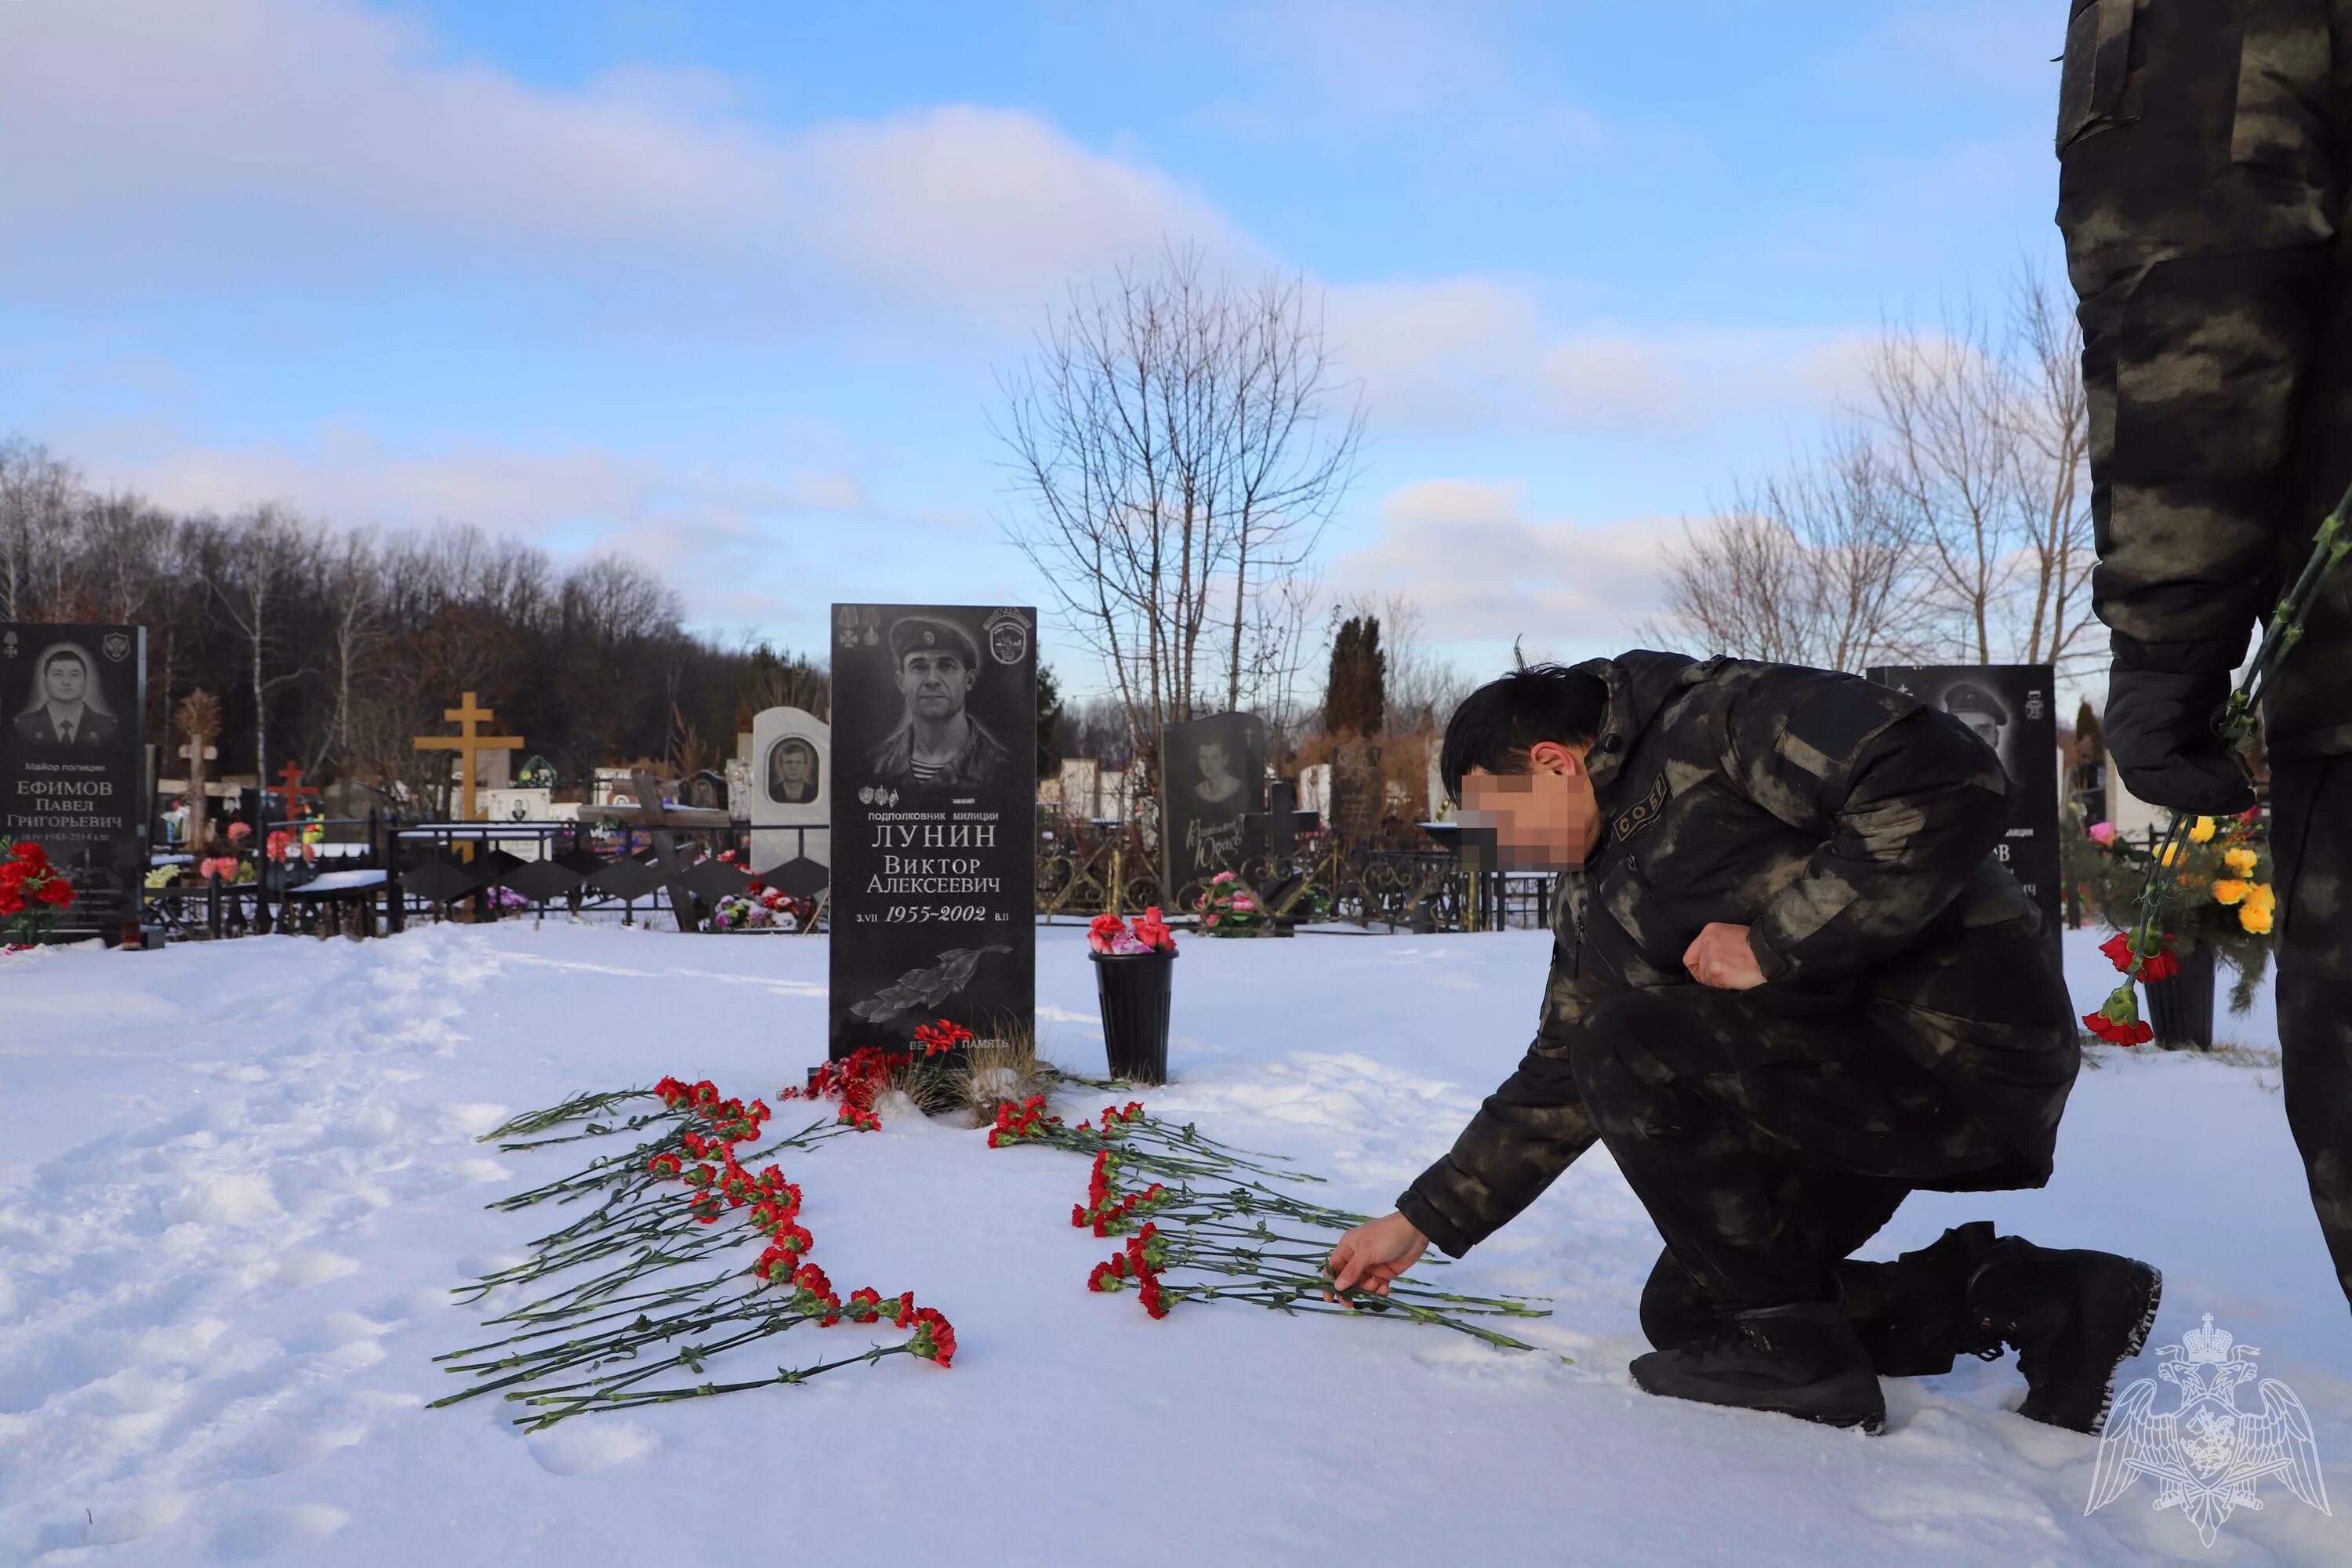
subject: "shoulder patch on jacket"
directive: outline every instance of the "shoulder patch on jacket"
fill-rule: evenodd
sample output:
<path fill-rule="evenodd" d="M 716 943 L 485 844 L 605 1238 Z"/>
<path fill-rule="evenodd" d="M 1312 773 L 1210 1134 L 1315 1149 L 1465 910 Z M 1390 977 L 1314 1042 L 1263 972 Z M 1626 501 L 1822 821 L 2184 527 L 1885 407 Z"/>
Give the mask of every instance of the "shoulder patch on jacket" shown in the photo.
<path fill-rule="evenodd" d="M 1672 795 L 1666 774 L 1662 771 L 1655 778 L 1644 796 L 1616 816 L 1612 823 L 1612 837 L 1621 842 L 1635 836 L 1654 824 Z"/>

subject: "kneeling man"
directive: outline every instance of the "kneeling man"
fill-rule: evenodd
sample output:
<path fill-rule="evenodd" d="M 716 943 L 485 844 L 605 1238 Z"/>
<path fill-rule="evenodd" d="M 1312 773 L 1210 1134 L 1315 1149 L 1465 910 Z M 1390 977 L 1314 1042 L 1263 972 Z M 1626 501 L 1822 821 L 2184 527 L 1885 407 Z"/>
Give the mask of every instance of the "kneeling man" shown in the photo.
<path fill-rule="evenodd" d="M 1880 1430 L 1885 1415 L 1878 1377 L 1948 1372 L 1957 1352 L 2019 1350 L 2029 1417 L 2084 1431 L 2100 1428 L 2116 1366 L 2145 1342 L 2161 1284 L 2148 1265 L 2097 1252 L 2045 1250 L 1972 1223 L 1891 1264 L 1849 1259 L 1914 1190 L 1990 1190 L 2045 1184 L 2061 1113 L 2079 1066 L 2078 1034 L 2056 950 L 2020 887 L 1991 853 L 2010 821 L 2005 774 L 1991 751 L 1958 719 L 1855 677 L 1786 666 L 1639 651 L 1573 667 L 1526 667 L 1474 692 L 1449 721 L 1441 769 L 1470 826 L 1494 830 L 1505 868 L 1560 869 L 1551 974 L 1536 1042 L 1446 1154 L 1400 1196 L 1397 1212 L 1350 1232 L 1330 1256 L 1335 1287 L 1382 1290 L 1432 1243 L 1458 1257 L 1519 1213 L 1597 1139 L 1603 1142 L 1666 1243 L 1640 1303 L 1654 1350 L 1630 1368 L 1647 1392 Z"/>

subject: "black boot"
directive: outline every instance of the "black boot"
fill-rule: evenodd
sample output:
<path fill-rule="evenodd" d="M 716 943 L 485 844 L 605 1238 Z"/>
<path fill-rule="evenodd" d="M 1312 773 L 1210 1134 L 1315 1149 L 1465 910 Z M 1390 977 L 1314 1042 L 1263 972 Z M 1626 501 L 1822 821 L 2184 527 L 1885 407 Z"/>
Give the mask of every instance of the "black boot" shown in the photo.
<path fill-rule="evenodd" d="M 1874 1434 L 1885 1427 L 1884 1396 L 1866 1354 L 1839 1303 L 1821 1301 L 1730 1313 L 1714 1333 L 1681 1349 L 1655 1351 L 1635 1359 L 1629 1367 L 1635 1383 L 1651 1394 L 1740 1408 L 1774 1412 L 1839 1426 L 1859 1426 Z"/>
<path fill-rule="evenodd" d="M 1835 1266 L 1848 1316 L 1880 1376 L 1927 1376 L 1949 1373 L 1958 1351 L 2000 1355 L 2000 1342 L 1972 1323 L 1968 1303 L 1969 1281 L 1996 1242 L 1991 1222 L 1974 1222 L 1948 1230 L 1934 1243 L 1883 1263 L 1845 1260 Z"/>
<path fill-rule="evenodd" d="M 1974 1222 L 1948 1231 L 1935 1242 L 1888 1262 L 1842 1261 L 1834 1267 L 1848 1318 L 1879 1376 L 1922 1376 L 1949 1373 L 1957 1352 L 1965 1350 L 1995 1357 L 2003 1352 L 1998 1338 L 1976 1330 L 1967 1307 L 1969 1280 L 1996 1239 L 1991 1222 Z M 1640 1298 L 1640 1325 L 1653 1347 L 1677 1350 L 1714 1332 L 1722 1321 L 1722 1310 L 1668 1251 L 1662 1251 Z"/>
<path fill-rule="evenodd" d="M 2014 1347 L 2029 1390 L 2020 1414 L 2046 1424 L 2095 1435 L 2102 1431 L 2107 1415 L 2116 1370 L 2122 1361 L 2140 1353 L 2161 1302 L 2161 1275 L 2151 1265 L 2094 1250 L 2045 1250 L 2015 1237 L 1995 1242 L 1969 1282 L 1967 1298 L 1973 1331 Z"/>

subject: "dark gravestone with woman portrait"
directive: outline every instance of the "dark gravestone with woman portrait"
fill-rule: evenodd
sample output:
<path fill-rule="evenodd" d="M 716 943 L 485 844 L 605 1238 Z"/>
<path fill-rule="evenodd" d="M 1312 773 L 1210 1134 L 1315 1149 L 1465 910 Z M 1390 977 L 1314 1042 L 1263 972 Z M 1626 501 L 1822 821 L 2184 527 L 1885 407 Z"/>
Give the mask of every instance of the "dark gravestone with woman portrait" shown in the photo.
<path fill-rule="evenodd" d="M 0 698 L 8 721 L 0 733 L 0 837 L 38 842 L 78 893 L 56 927 L 59 934 L 100 932 L 110 940 L 140 919 L 140 890 L 144 878 L 150 811 L 145 782 L 145 632 L 137 626 L 0 624 Z"/>
<path fill-rule="evenodd" d="M 1026 1037 L 1034 1029 L 1035 614 L 1029 608 L 839 605 L 832 610 L 833 771 L 830 792 L 834 867 L 830 984 L 830 1046 L 835 1058 L 866 1045 L 904 1050 L 916 1026 L 948 1017 L 983 1040 Z"/>
<path fill-rule="evenodd" d="M 1168 727 L 1162 731 L 1162 814 L 1171 870 L 1178 895 L 1225 870 L 1239 871 L 1251 854 L 1261 850 L 1251 839 L 1263 835 L 1265 735 L 1264 722 L 1254 713 L 1225 713 Z"/>

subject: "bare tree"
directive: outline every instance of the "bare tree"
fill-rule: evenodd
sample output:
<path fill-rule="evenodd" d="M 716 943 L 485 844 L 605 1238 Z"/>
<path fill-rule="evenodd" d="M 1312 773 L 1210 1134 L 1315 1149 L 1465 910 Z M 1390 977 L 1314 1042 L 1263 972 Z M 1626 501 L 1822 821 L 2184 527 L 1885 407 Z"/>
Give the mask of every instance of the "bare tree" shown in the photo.
<path fill-rule="evenodd" d="M 265 503 L 243 520 L 243 535 L 230 572 L 217 588 L 226 613 L 244 641 L 254 718 L 254 752 L 257 790 L 265 795 L 268 788 L 268 694 L 273 689 L 300 678 L 303 669 L 265 674 L 289 578 L 299 573 L 312 544 L 311 530 L 301 519 L 274 503 Z"/>
<path fill-rule="evenodd" d="M 2095 557 L 2087 500 L 2088 408 L 2080 376 L 2080 334 L 2048 279 L 2022 264 L 2008 286 L 2008 313 L 1998 326 L 1967 305 L 1944 312 L 1935 331 L 1885 327 L 1866 358 L 1867 403 L 1832 428 L 1823 447 L 1777 472 L 1736 485 L 1729 507 L 1696 527 L 1669 552 L 1664 608 L 1643 634 L 1696 640 L 1712 651 L 1853 670 L 1908 660 L 2074 665 L 2093 657 L 2088 573 Z"/>
<path fill-rule="evenodd" d="M 1760 480 L 1738 483 L 1727 508 L 1700 526 L 1685 523 L 1684 540 L 1668 552 L 1664 603 L 1660 616 L 1638 628 L 1643 637 L 1669 645 L 1697 641 L 1706 652 L 1856 671 L 1912 654 L 1921 631 L 1914 607 L 1922 563 L 1915 534 L 1906 526 L 1905 495 L 1867 432 L 1849 426 L 1832 433 L 1823 448 Z"/>
<path fill-rule="evenodd" d="M 79 476 L 70 466 L 52 457 L 46 447 L 16 439 L 0 441 L 0 620 L 30 620 L 54 614 L 68 566 L 68 522 L 79 490 Z"/>
<path fill-rule="evenodd" d="M 329 619 L 331 695 L 328 721 L 314 747 L 308 771 L 317 772 L 326 760 L 342 756 L 350 749 L 356 688 L 362 682 L 388 630 L 381 576 L 383 560 L 364 533 L 352 532 L 320 552 L 318 601 L 325 606 Z"/>
<path fill-rule="evenodd" d="M 1157 780 L 1160 730 L 1205 710 L 1217 696 L 1235 706 L 1265 635 L 1286 623 L 1262 611 L 1263 601 L 1297 570 L 1352 479 L 1363 426 L 1360 403 L 1350 398 L 1343 410 L 1319 321 L 1298 279 L 1272 277 L 1252 287 L 1209 276 L 1198 250 L 1168 251 L 1154 276 L 1123 273 L 1111 292 L 1074 295 L 1020 369 L 1001 378 L 1003 410 L 995 422 L 1028 509 L 1004 529 L 1053 587 L 1061 616 L 1099 658 L 1127 714 L 1148 785 Z"/>
<path fill-rule="evenodd" d="M 2093 557 L 2087 490 L 2088 405 L 2080 378 L 2080 332 L 2046 278 L 2021 263 L 2009 283 L 2007 321 L 1998 328 L 1969 304 L 1945 310 L 1935 331 L 1884 330 L 1867 363 L 1872 419 L 1920 552 L 1927 604 L 1939 617 L 1939 652 L 1969 662 L 2069 662 L 2089 657 L 2083 637 L 2090 623 L 2088 572 Z"/>
<path fill-rule="evenodd" d="M 2077 320 L 2047 274 L 2021 261 L 2012 276 L 2009 295 L 2012 340 L 2020 363 L 2020 384 L 2014 414 L 2021 437 L 2021 479 L 2029 509 L 2032 597 L 2022 647 L 2024 663 L 2047 661 L 2062 667 L 2104 657 L 2104 641 L 2095 637 L 2090 590 L 2091 570 L 2096 558 L 2089 500 L 2089 405 L 2081 373 L 2082 336 Z"/>

